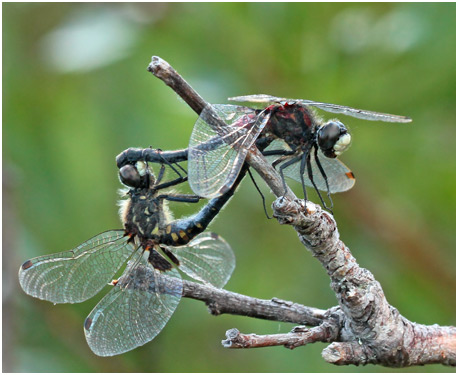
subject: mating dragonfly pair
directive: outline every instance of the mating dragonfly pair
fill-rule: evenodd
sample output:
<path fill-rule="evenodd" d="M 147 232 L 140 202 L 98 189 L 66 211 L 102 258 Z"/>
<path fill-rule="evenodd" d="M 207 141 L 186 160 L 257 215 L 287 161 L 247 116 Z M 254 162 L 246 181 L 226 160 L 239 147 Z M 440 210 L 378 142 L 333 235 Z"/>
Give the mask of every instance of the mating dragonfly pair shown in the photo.
<path fill-rule="evenodd" d="M 348 190 L 354 183 L 354 176 L 348 168 L 336 159 L 350 144 L 350 134 L 339 120 L 332 120 L 324 124 L 315 116 L 311 106 L 364 119 L 394 122 L 409 122 L 410 118 L 360 110 L 331 104 L 258 95 L 233 99 L 245 101 L 252 100 L 259 103 L 275 102 L 262 110 L 240 106 L 210 105 L 203 110 L 193 130 L 189 150 L 170 151 L 129 149 L 119 155 L 117 161 L 121 182 L 128 187 L 127 198 L 122 204 L 121 217 L 124 228 L 101 233 L 70 251 L 35 258 L 24 262 L 19 271 L 20 283 L 25 292 L 35 297 L 56 303 L 72 303 L 81 302 L 95 295 L 109 282 L 114 288 L 97 304 L 83 324 L 89 347 L 99 356 L 110 356 L 123 353 L 149 342 L 160 332 L 177 307 L 183 292 L 183 283 L 177 268 L 196 280 L 222 288 L 230 277 L 235 266 L 235 257 L 229 245 L 218 235 L 203 232 L 233 194 L 248 170 L 245 158 L 250 147 L 255 144 L 279 169 L 284 181 L 284 175 L 302 182 L 305 198 L 307 185 L 331 193 Z M 167 208 L 167 201 L 186 202 L 198 202 L 203 197 L 214 198 L 196 214 L 186 219 L 172 220 Z M 196 195 L 162 193 L 163 189 L 185 182 L 187 177 Z M 175 180 L 163 182 L 165 165 L 169 165 L 179 176 Z M 183 176 L 173 165 L 188 159 L 189 176 Z M 161 163 L 161 168 L 156 179 L 147 162 Z M 111 280 L 127 260 L 127 266 L 118 280 Z M 227 126 L 218 126 L 216 119 L 222 119 Z"/>

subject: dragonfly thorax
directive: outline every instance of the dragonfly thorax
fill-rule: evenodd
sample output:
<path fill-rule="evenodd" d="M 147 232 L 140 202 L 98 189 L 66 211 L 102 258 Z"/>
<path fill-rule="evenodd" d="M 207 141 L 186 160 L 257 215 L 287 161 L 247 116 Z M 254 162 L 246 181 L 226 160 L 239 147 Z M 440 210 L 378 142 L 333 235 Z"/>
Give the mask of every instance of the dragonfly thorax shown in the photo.
<path fill-rule="evenodd" d="M 271 106 L 271 113 L 268 125 L 266 126 L 266 130 L 271 133 L 276 138 L 283 139 L 288 145 L 294 149 L 299 148 L 303 148 L 309 144 L 315 137 L 315 130 L 317 127 L 310 109 L 302 105 L 296 104 L 286 104 L 284 105 L 275 105 Z"/>
<path fill-rule="evenodd" d="M 165 202 L 161 199 L 157 198 L 157 194 L 154 190 L 148 189 L 132 189 L 129 193 L 129 198 L 128 202 L 124 207 L 125 212 L 121 213 L 126 234 L 140 243 L 143 248 L 153 246 L 160 242 L 166 218 L 167 207 L 165 207 Z"/>

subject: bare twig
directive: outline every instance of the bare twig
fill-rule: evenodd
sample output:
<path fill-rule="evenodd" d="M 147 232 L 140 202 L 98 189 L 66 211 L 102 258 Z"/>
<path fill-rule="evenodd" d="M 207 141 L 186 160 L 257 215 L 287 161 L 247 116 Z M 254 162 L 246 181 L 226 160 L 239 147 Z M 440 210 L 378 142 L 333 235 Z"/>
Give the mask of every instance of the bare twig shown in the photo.
<path fill-rule="evenodd" d="M 274 301 L 260 300 L 225 291 L 217 291 L 213 288 L 204 290 L 186 282 L 184 296 L 205 301 L 213 314 L 230 313 L 266 319 L 292 322 L 316 326 L 306 332 L 264 336 L 246 335 L 229 330 L 230 342 L 224 342 L 231 347 L 255 347 L 277 345 L 292 347 L 318 341 L 332 342 L 322 353 L 324 360 L 334 364 L 378 364 L 391 367 L 401 367 L 434 363 L 456 366 L 456 327 L 426 326 L 411 322 L 400 315 L 398 311 L 388 303 L 380 285 L 369 271 L 359 266 L 349 250 L 341 240 L 333 216 L 315 204 L 297 199 L 289 188 L 285 194 L 281 177 L 253 145 L 245 159 L 260 175 L 278 198 L 273 204 L 274 214 L 281 224 L 288 224 L 294 227 L 305 247 L 319 260 L 331 279 L 331 285 L 340 306 L 325 311 L 288 303 L 279 304 Z M 176 92 L 199 114 L 208 105 L 166 61 L 154 56 L 148 70 L 162 80 Z M 224 125 L 222 120 L 215 118 L 214 123 Z"/>
<path fill-rule="evenodd" d="M 214 315 L 218 315 L 226 313 L 236 315 L 248 316 L 256 318 L 316 326 L 321 324 L 326 318 L 327 311 L 315 308 L 308 307 L 298 304 L 274 298 L 270 300 L 264 300 L 246 296 L 232 292 L 215 288 L 211 286 L 188 281 L 184 281 L 183 288 L 183 296 L 199 300 L 204 302 L 208 305 L 210 312 Z"/>
<path fill-rule="evenodd" d="M 287 348 L 291 349 L 311 343 L 318 342 L 329 342 L 336 339 L 337 330 L 333 327 L 323 323 L 322 325 L 309 329 L 303 326 L 295 327 L 291 332 L 283 334 L 260 335 L 252 334 L 242 334 L 236 329 L 227 330 L 226 335 L 227 339 L 222 341 L 222 345 L 226 348 L 255 348 L 271 346 L 284 346 Z"/>

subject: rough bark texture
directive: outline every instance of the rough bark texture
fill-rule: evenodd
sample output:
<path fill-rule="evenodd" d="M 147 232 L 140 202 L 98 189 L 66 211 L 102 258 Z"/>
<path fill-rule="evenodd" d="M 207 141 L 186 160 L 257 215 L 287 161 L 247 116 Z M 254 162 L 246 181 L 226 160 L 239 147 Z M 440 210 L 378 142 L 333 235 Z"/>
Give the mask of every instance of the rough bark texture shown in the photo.
<path fill-rule="evenodd" d="M 456 366 L 456 327 L 427 326 L 411 322 L 399 314 L 397 310 L 387 302 L 380 284 L 369 271 L 359 266 L 347 247 L 340 239 L 333 216 L 313 203 L 298 200 L 289 188 L 285 193 L 280 176 L 256 148 L 252 146 L 246 160 L 260 175 L 278 198 L 273 204 L 274 215 L 280 223 L 292 225 L 298 233 L 301 242 L 319 261 L 331 279 L 331 287 L 335 293 L 339 306 L 325 311 L 278 300 L 261 300 L 193 283 L 185 283 L 184 296 L 201 300 L 207 304 L 213 314 L 231 313 L 259 318 L 305 324 L 315 327 L 310 329 L 301 327 L 289 333 L 277 335 L 246 335 L 234 330 L 227 331 L 228 338 L 222 342 L 225 347 L 240 348 L 280 345 L 290 348 L 319 341 L 332 343 L 322 351 L 323 358 L 328 362 L 338 365 L 362 365 L 370 363 L 391 367 L 400 367 L 438 363 Z M 159 57 L 154 56 L 148 70 L 162 80 L 187 102 L 198 115 L 208 105 L 170 65 Z M 224 125 L 223 121 L 216 118 L 215 123 Z"/>
<path fill-rule="evenodd" d="M 432 363 L 441 363 L 447 365 L 456 365 L 456 327 L 425 326 L 411 322 L 399 314 L 398 310 L 387 302 L 382 288 L 370 271 L 359 266 L 347 247 L 340 239 L 336 224 L 332 216 L 316 205 L 298 200 L 291 201 L 285 198 L 279 198 L 274 203 L 274 215 L 281 224 L 291 224 L 297 232 L 300 240 L 322 264 L 331 279 L 331 285 L 344 316 L 339 338 L 343 343 L 334 343 L 323 351 L 323 356 L 326 361 L 337 364 L 379 364 L 391 367 L 400 367 Z"/>

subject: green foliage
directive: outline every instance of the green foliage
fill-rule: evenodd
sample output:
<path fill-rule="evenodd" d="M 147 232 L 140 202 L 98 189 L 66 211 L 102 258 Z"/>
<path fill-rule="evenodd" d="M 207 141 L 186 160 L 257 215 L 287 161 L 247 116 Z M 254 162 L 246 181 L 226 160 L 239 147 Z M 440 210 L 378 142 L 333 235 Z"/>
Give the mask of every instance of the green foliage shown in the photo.
<path fill-rule="evenodd" d="M 39 372 L 289 372 L 420 371 L 416 368 L 393 370 L 370 366 L 337 368 L 324 363 L 320 355 L 323 343 L 299 349 L 269 348 L 251 351 L 222 349 L 220 342 L 226 329 L 237 327 L 243 332 L 272 333 L 289 331 L 291 325 L 231 316 L 211 317 L 202 303 L 184 300 L 162 333 L 153 342 L 124 355 L 108 359 L 95 357 L 85 343 L 82 326 L 85 317 L 103 294 L 79 305 L 57 306 L 31 299 L 19 289 L 16 276 L 17 266 L 30 257 L 69 249 L 103 230 L 120 228 L 116 205 L 118 184 L 115 156 L 127 147 L 138 146 L 171 149 L 186 147 L 196 116 L 172 91 L 145 70 L 152 54 L 168 60 L 206 100 L 223 104 L 229 96 L 260 93 L 318 100 L 413 117 L 413 124 L 368 123 L 344 117 L 353 136 L 354 144 L 342 158 L 354 171 L 358 181 L 353 191 L 335 196 L 335 211 L 341 236 L 361 265 L 371 270 L 383 286 L 388 299 L 405 317 L 421 323 L 455 325 L 455 4 L 449 3 L 200 3 L 115 3 L 4 3 L 3 8 L 3 97 L 4 239 L 4 264 L 10 301 L 3 313 L 10 330 L 3 333 L 4 371 Z M 277 297 L 324 309 L 337 304 L 324 271 L 299 242 L 293 230 L 266 219 L 255 188 L 247 180 L 211 228 L 231 244 L 237 257 L 237 267 L 227 289 L 261 298 Z M 172 205 L 176 217 L 194 212 L 195 206 Z M 426 366 L 421 371 L 453 371 L 440 366 Z M 291 181 L 291 186 L 301 195 L 300 185 Z M 264 186 L 269 202 L 273 198 Z"/>

